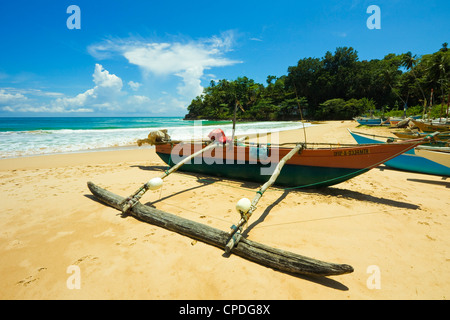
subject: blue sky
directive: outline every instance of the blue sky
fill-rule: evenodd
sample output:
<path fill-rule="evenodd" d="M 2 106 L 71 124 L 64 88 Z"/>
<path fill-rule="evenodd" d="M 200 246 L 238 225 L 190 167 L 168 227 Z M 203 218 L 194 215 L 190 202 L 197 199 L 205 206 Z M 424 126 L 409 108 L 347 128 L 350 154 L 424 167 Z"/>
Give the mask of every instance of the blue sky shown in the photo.
<path fill-rule="evenodd" d="M 42 0 L 38 1 L 2 1 L 0 5 L 0 116 L 185 116 L 188 104 L 213 80 L 226 79 L 233 80 L 240 76 L 246 76 L 264 84 L 268 75 L 280 76 L 287 74 L 287 68 L 305 57 L 321 57 L 341 46 L 350 46 L 357 50 L 360 60 L 381 59 L 388 53 L 402 54 L 408 51 L 420 55 L 437 51 L 444 42 L 450 42 L 450 1 L 351 0 L 347 1 L 268 1 L 262 0 L 192 1 L 129 1 Z M 372 15 L 366 11 L 371 4 L 380 7 L 381 29 L 368 29 L 366 21 Z M 80 29 L 69 29 L 66 22 L 73 14 L 66 9 L 72 4 L 80 8 Z"/>

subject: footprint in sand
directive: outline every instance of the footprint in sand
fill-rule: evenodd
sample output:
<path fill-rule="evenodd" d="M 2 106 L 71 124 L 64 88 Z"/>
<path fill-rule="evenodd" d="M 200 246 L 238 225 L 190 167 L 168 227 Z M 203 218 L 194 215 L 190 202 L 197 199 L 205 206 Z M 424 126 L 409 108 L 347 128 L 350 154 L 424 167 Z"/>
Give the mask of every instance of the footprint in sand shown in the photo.
<path fill-rule="evenodd" d="M 98 259 L 98 257 L 90 255 L 85 255 L 87 256 L 84 256 L 80 258 L 76 261 L 73 263 L 71 264 L 74 265 L 78 265 L 86 261 L 94 261 Z"/>
<path fill-rule="evenodd" d="M 21 285 L 26 286 L 30 285 L 31 283 L 39 279 L 37 278 L 34 277 L 34 276 L 30 276 L 26 278 L 18 282 L 17 281 L 17 285 Z"/>
<path fill-rule="evenodd" d="M 128 238 L 123 241 L 114 243 L 118 246 L 121 245 L 127 246 L 131 246 L 130 247 L 135 245 L 138 238 Z"/>
<path fill-rule="evenodd" d="M 36 273 L 25 278 L 17 282 L 16 285 L 28 286 L 32 284 L 34 282 L 40 279 L 38 276 L 40 272 L 47 270 L 47 268 L 43 267 L 41 267 L 37 269 Z"/>
<path fill-rule="evenodd" d="M 152 232 L 150 233 L 145 235 L 144 238 L 143 242 L 145 243 L 146 242 L 150 242 L 150 239 L 148 239 L 156 233 Z"/>

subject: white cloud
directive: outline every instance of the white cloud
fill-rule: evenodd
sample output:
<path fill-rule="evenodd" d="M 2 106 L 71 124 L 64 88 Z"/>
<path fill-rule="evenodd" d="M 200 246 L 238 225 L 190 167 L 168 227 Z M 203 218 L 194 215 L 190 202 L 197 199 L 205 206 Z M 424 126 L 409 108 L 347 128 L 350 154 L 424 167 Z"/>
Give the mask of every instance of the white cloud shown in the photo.
<path fill-rule="evenodd" d="M 125 93 L 121 92 L 123 85 L 123 81 L 117 76 L 106 71 L 101 64 L 96 64 L 93 76 L 93 80 L 96 85 L 92 88 L 87 90 L 84 92 L 79 94 L 74 97 L 65 97 L 56 99 L 52 104 L 55 109 L 62 108 L 67 111 L 76 110 L 77 107 L 86 110 L 86 106 L 91 106 L 100 109 L 105 109 L 114 110 L 119 107 L 117 99 Z"/>
<path fill-rule="evenodd" d="M 142 85 L 142 84 L 137 82 L 131 81 L 129 81 L 128 84 L 131 88 L 133 91 L 137 91 Z"/>
<path fill-rule="evenodd" d="M 201 43 L 189 43 L 185 44 L 179 43 L 152 43 L 127 46 L 123 47 L 123 55 L 131 63 L 137 65 L 145 70 L 159 75 L 174 74 L 193 68 L 206 69 L 213 67 L 228 66 L 238 62 L 221 57 L 221 53 L 219 43 L 215 42 L 213 46 Z"/>
<path fill-rule="evenodd" d="M 0 89 L 0 104 L 8 104 L 12 103 L 21 102 L 28 99 L 21 93 L 9 93 L 4 89 Z"/>
<path fill-rule="evenodd" d="M 3 105 L 0 110 L 8 112 L 19 112 L 23 113 L 27 112 L 42 113 L 79 113 L 94 112 L 100 110 L 116 110 L 120 109 L 121 98 L 127 93 L 122 91 L 123 85 L 122 79 L 114 74 L 109 73 L 109 71 L 104 69 L 102 65 L 96 64 L 92 75 L 95 86 L 87 90 L 72 97 L 68 97 L 56 92 L 47 92 L 37 89 L 16 89 L 12 88 L 0 89 L 0 105 Z M 35 99 L 37 97 L 42 99 Z M 45 98 L 48 100 L 41 100 Z"/>
<path fill-rule="evenodd" d="M 234 35 L 232 31 L 228 31 L 218 36 L 214 36 L 210 38 L 195 41 L 181 42 L 152 42 L 128 40 L 108 40 L 102 43 L 90 46 L 88 50 L 94 57 L 101 58 L 109 57 L 114 53 L 119 54 L 126 58 L 128 62 L 139 67 L 145 75 L 165 76 L 170 75 L 174 75 L 181 78 L 181 82 L 177 85 L 177 92 L 185 100 L 189 100 L 202 93 L 201 79 L 205 70 L 215 67 L 219 67 L 230 66 L 241 62 L 224 57 L 225 53 L 230 51 L 234 41 Z"/>
<path fill-rule="evenodd" d="M 199 95 L 203 93 L 203 88 L 201 85 L 201 78 L 203 74 L 203 70 L 200 66 L 188 68 L 182 71 L 175 74 L 183 79 L 183 86 L 178 86 L 177 91 L 181 96 L 188 97 L 192 96 L 192 98 Z"/>
<path fill-rule="evenodd" d="M 148 96 L 136 95 L 132 95 L 134 96 L 130 96 L 127 100 L 128 103 L 132 105 L 138 105 L 147 104 L 150 102 L 150 98 L 146 97 Z"/>
<path fill-rule="evenodd" d="M 22 104 L 16 104 L 12 106 L 10 105 L 0 108 L 0 110 L 9 112 L 32 113 L 78 113 L 93 112 L 94 110 L 90 108 L 86 108 L 66 109 L 60 106 L 53 106 L 47 105 L 37 106 L 32 104 L 24 103 L 26 104 L 20 103 Z"/>
<path fill-rule="evenodd" d="M 347 33 L 345 32 L 343 32 L 333 31 L 332 34 L 338 37 L 344 38 L 347 37 Z"/>
<path fill-rule="evenodd" d="M 122 88 L 123 84 L 121 79 L 117 76 L 113 74 L 111 74 L 106 70 L 104 70 L 102 65 L 98 64 L 95 65 L 95 70 L 93 76 L 93 80 L 96 85 L 100 88 L 110 88 L 114 91 L 120 91 Z"/>
<path fill-rule="evenodd" d="M 111 73 L 100 64 L 96 64 L 92 76 L 93 84 L 84 91 L 71 96 L 61 93 L 35 89 L 0 88 L 0 110 L 4 112 L 68 113 L 83 112 L 116 112 L 151 113 L 182 114 L 191 100 L 203 92 L 202 81 L 212 76 L 206 70 L 214 68 L 234 65 L 242 62 L 226 58 L 227 53 L 231 51 L 234 43 L 234 31 L 228 31 L 220 35 L 202 39 L 191 40 L 159 42 L 142 40 L 124 39 L 107 40 L 90 46 L 88 50 L 93 56 L 99 59 L 113 58 L 119 55 L 125 58 L 129 63 L 138 67 L 144 76 L 143 81 L 126 81 L 129 92 L 125 92 L 123 80 L 115 74 Z M 0 77 L 10 77 L 2 73 Z M 169 75 L 171 84 L 166 81 Z M 129 94 L 139 92 L 139 95 Z"/>

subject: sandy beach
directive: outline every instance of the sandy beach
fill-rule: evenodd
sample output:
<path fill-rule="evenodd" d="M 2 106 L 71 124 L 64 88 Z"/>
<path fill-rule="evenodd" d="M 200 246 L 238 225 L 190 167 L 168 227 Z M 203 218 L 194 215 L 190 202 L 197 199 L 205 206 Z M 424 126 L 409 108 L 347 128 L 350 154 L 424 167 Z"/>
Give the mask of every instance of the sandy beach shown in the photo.
<path fill-rule="evenodd" d="M 0 299 L 236 299 L 240 300 L 265 299 L 448 299 L 450 292 L 450 232 L 450 178 L 393 170 L 382 165 L 364 174 L 343 183 L 320 190 L 286 190 L 273 188 L 266 192 L 251 220 L 258 221 L 249 234 L 249 239 L 325 261 L 353 265 L 354 272 L 346 275 L 322 278 L 294 276 L 276 271 L 232 255 L 227 259 L 219 249 L 129 217 L 123 218 L 119 212 L 94 200 L 86 185 L 89 180 L 115 193 L 126 196 L 167 168 L 149 145 L 138 149 L 52 155 L 0 160 L 0 190 L 2 201 L 0 225 Z M 227 231 L 240 218 L 234 206 L 241 197 L 253 198 L 260 184 L 216 178 L 177 172 L 166 178 L 162 189 L 146 193 L 141 201 L 162 210 Z M 323 122 L 306 129 L 308 142 L 355 143 L 346 128 L 354 129 L 358 124 L 354 121 Z M 304 141 L 304 130 L 293 130 L 280 133 L 280 141 Z M 357 130 L 393 136 L 389 128 L 365 128 Z M 71 287 L 73 270 L 79 270 L 80 288 Z"/>

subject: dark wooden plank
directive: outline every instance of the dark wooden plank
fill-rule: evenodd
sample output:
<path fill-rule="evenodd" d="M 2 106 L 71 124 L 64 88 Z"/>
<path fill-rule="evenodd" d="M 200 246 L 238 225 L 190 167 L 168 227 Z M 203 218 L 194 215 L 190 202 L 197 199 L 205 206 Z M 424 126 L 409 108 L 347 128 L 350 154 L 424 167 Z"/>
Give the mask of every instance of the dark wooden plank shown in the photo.
<path fill-rule="evenodd" d="M 271 268 L 296 275 L 304 275 L 325 276 L 340 275 L 353 272 L 353 268 L 346 264 L 337 264 L 325 262 L 268 246 L 243 238 L 242 238 L 236 247 L 232 249 L 232 253 L 246 259 Z M 158 226 L 223 249 L 229 240 L 229 234 L 224 231 L 193 221 L 138 203 L 128 213 L 140 220 Z M 88 182 L 88 186 L 95 197 L 104 203 L 121 211 L 121 204 L 124 198 L 99 187 L 92 182 Z"/>

